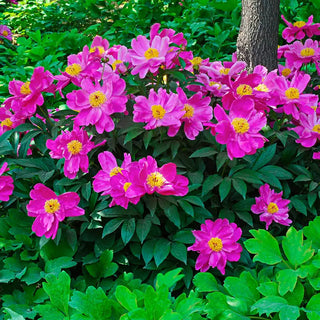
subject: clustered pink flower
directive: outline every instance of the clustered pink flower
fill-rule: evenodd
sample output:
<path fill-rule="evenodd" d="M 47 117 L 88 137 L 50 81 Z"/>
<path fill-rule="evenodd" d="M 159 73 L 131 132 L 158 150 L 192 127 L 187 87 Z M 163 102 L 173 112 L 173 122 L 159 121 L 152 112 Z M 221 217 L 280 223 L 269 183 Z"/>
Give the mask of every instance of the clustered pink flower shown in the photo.
<path fill-rule="evenodd" d="M 97 192 L 103 192 L 102 195 L 109 195 L 113 198 L 109 206 L 119 205 L 127 209 L 129 203 L 137 204 L 145 193 L 151 194 L 155 192 L 164 195 L 170 195 L 183 196 L 188 193 L 188 179 L 176 173 L 176 165 L 173 163 L 166 164 L 159 168 L 155 159 L 149 156 L 132 163 L 130 154 L 124 154 L 124 160 L 120 168 L 113 154 L 106 150 L 97 157 L 102 168 L 94 178 L 93 185 L 93 189 Z"/>
<path fill-rule="evenodd" d="M 201 230 L 191 231 L 195 237 L 195 242 L 192 246 L 188 247 L 188 251 L 195 251 L 199 253 L 199 255 L 196 261 L 195 269 L 203 272 L 207 271 L 210 267 L 215 268 L 215 267 L 223 274 L 225 274 L 225 269 L 227 261 L 239 261 L 242 250 L 241 244 L 237 243 L 241 236 L 242 231 L 235 223 L 231 223 L 226 219 L 217 219 L 216 221 L 206 220 L 204 224 L 201 225 Z"/>
<path fill-rule="evenodd" d="M 67 192 L 57 196 L 56 193 L 49 188 L 38 182 L 30 192 L 31 199 L 27 206 L 28 216 L 35 217 L 36 218 L 32 226 L 32 231 L 39 237 L 43 236 L 54 239 L 57 233 L 59 225 L 59 222 L 63 221 L 67 217 L 71 217 L 80 216 L 85 214 L 85 210 L 77 206 L 80 200 L 80 198 L 78 194 L 74 192 Z"/>
<path fill-rule="evenodd" d="M 95 148 L 94 144 L 91 140 L 92 136 L 90 138 L 85 130 L 82 128 L 75 127 L 71 132 L 67 131 L 62 132 L 55 140 L 48 139 L 46 143 L 47 148 L 51 150 L 50 155 L 53 159 L 58 159 L 65 158 L 64 171 L 65 176 L 70 179 L 74 179 L 80 169 L 87 174 L 89 165 L 88 153 L 94 148 Z"/>
<path fill-rule="evenodd" d="M 320 35 L 320 23 L 317 23 L 313 24 L 313 15 L 309 16 L 309 17 L 307 22 L 303 21 L 297 21 L 293 24 L 287 21 L 283 15 L 281 17 L 288 27 L 283 30 L 282 37 L 289 43 L 296 39 L 299 40 L 303 39 L 306 36 L 310 38 L 314 35 Z"/>
<path fill-rule="evenodd" d="M 260 214 L 260 221 L 266 222 L 266 230 L 273 221 L 280 224 L 287 226 L 293 222 L 289 218 L 288 212 L 289 210 L 288 205 L 290 202 L 290 200 L 282 199 L 283 192 L 277 193 L 273 191 L 267 183 L 259 188 L 260 197 L 255 197 L 256 203 L 251 207 L 251 211 L 256 214 Z"/>
<path fill-rule="evenodd" d="M 10 176 L 3 176 L 3 173 L 9 170 L 8 168 L 8 164 L 9 163 L 5 162 L 0 169 L 0 201 L 8 201 L 10 196 L 13 192 L 14 188 L 13 182 L 13 178 Z"/>
<path fill-rule="evenodd" d="M 12 33 L 10 29 L 10 28 L 5 25 L 0 25 L 0 41 L 2 37 L 3 38 L 4 38 L 10 41 L 12 41 Z"/>

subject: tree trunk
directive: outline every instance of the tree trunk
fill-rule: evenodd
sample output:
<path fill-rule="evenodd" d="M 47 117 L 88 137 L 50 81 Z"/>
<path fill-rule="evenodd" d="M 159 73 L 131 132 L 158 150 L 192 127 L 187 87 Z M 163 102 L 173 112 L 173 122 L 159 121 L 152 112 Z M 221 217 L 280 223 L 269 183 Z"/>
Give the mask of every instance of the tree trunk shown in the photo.
<path fill-rule="evenodd" d="M 245 61 L 247 64 L 247 69 L 250 73 L 256 65 L 263 65 L 270 71 L 278 68 L 277 61 L 278 33 L 279 23 L 279 12 L 280 0 L 242 0 L 242 16 L 239 34 L 237 40 L 237 54 L 238 60 Z"/>

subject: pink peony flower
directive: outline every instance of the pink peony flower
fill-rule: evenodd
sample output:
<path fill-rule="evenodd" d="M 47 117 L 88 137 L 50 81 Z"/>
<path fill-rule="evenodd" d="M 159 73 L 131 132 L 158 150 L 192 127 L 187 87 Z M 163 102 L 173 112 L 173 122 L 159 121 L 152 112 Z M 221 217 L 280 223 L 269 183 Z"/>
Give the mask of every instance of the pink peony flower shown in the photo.
<path fill-rule="evenodd" d="M 267 139 L 258 132 L 265 126 L 267 121 L 264 113 L 255 111 L 253 99 L 248 98 L 244 98 L 239 100 L 235 100 L 232 105 L 228 116 L 224 109 L 217 105 L 214 110 L 214 115 L 218 122 L 215 127 L 216 136 L 216 140 L 218 143 L 227 145 L 227 152 L 230 159 L 243 157 L 248 154 L 254 154 L 258 148 L 262 148 Z"/>
<path fill-rule="evenodd" d="M 139 35 L 136 39 L 133 39 L 131 43 L 132 49 L 129 50 L 130 58 L 133 66 L 132 73 L 134 75 L 139 74 L 139 78 L 144 78 L 149 70 L 152 73 L 156 73 L 158 70 L 161 64 L 164 64 L 166 60 L 166 56 L 169 50 L 169 38 L 165 36 L 165 37 L 156 36 L 150 41 L 144 36 Z"/>
<path fill-rule="evenodd" d="M 303 146 L 308 148 L 311 147 L 316 144 L 317 140 L 320 139 L 320 119 L 317 115 L 315 111 L 311 114 L 307 114 L 309 115 L 302 113 L 300 114 L 299 125 L 291 129 L 294 131 L 299 135 L 299 139 L 295 141 Z"/>
<path fill-rule="evenodd" d="M 23 120 L 15 121 L 14 120 L 14 115 L 8 110 L 4 107 L 0 107 L 0 135 L 4 134 L 3 133 L 16 127 L 24 122 Z"/>
<path fill-rule="evenodd" d="M 177 88 L 178 97 L 183 106 L 185 113 L 180 120 L 184 125 L 184 130 L 187 138 L 191 140 L 195 140 L 195 137 L 200 133 L 198 132 L 203 131 L 203 123 L 211 120 L 213 116 L 212 111 L 212 107 L 209 105 L 211 101 L 210 97 L 202 98 L 201 92 L 194 95 L 188 99 L 182 88 Z M 174 136 L 179 130 L 180 126 L 175 127 L 171 126 L 168 131 L 168 136 Z"/>
<path fill-rule="evenodd" d="M 87 174 L 89 165 L 88 153 L 94 148 L 95 148 L 94 143 L 90 141 L 92 137 L 89 138 L 87 132 L 83 128 L 79 129 L 77 126 L 72 132 L 65 131 L 54 140 L 48 139 L 46 143 L 47 148 L 51 150 L 50 155 L 52 158 L 57 159 L 65 158 L 64 171 L 65 176 L 70 179 L 74 179 L 80 169 Z"/>
<path fill-rule="evenodd" d="M 0 201 L 8 201 L 10 196 L 13 192 L 14 188 L 13 182 L 13 178 L 10 176 L 3 176 L 3 173 L 9 170 L 8 167 L 8 163 L 5 162 L 0 169 Z"/>
<path fill-rule="evenodd" d="M 289 217 L 288 212 L 289 210 L 288 205 L 290 202 L 290 200 L 282 199 L 283 192 L 275 193 L 274 190 L 271 190 L 269 185 L 265 184 L 259 188 L 260 197 L 255 197 L 256 204 L 252 205 L 251 211 L 256 214 L 260 214 L 260 221 L 266 222 L 266 230 L 273 221 L 277 223 L 287 226 L 291 224 L 292 221 L 287 217 Z"/>
<path fill-rule="evenodd" d="M 98 133 L 109 132 L 114 129 L 114 123 L 110 115 L 117 112 L 124 112 L 126 109 L 126 103 L 128 99 L 125 94 L 125 81 L 116 74 L 114 73 L 109 73 L 104 79 L 102 86 L 97 81 L 94 85 L 90 79 L 84 79 L 81 84 L 82 89 L 73 91 L 67 94 L 67 104 L 72 110 L 80 111 L 74 120 L 77 126 L 83 125 L 87 126 L 90 124 L 95 126 Z"/>
<path fill-rule="evenodd" d="M 0 41 L 2 37 L 10 41 L 12 41 L 12 33 L 10 29 L 5 25 L 0 25 Z"/>
<path fill-rule="evenodd" d="M 48 71 L 44 71 L 44 67 L 36 67 L 34 71 L 30 81 L 25 82 L 14 80 L 9 82 L 9 93 L 14 97 L 10 97 L 4 101 L 4 104 L 7 109 L 12 109 L 14 112 L 14 120 L 20 120 L 29 118 L 35 114 L 37 106 L 42 106 L 44 102 L 44 99 L 41 92 L 48 92 L 55 93 L 55 87 L 53 84 L 54 78 L 52 74 Z"/>
<path fill-rule="evenodd" d="M 319 31 L 320 23 L 312 24 L 313 22 L 313 15 L 309 16 L 308 20 L 307 22 L 301 21 L 297 21 L 293 24 L 287 21 L 283 15 L 281 17 L 288 27 L 283 30 L 282 37 L 289 43 L 296 39 L 299 40 L 303 39 L 306 35 L 310 38 L 314 35 L 320 35 L 320 29 Z"/>
<path fill-rule="evenodd" d="M 320 57 L 320 50 L 319 46 L 318 41 L 314 41 L 310 39 L 307 39 L 305 43 L 303 45 L 300 41 L 296 41 L 291 45 L 289 46 L 289 50 L 284 53 L 285 58 L 287 59 L 286 61 L 287 65 L 291 68 L 300 69 L 300 68 L 303 64 L 314 63 L 319 61 Z"/>
<path fill-rule="evenodd" d="M 242 231 L 235 223 L 231 223 L 226 219 L 217 219 L 216 221 L 206 220 L 204 224 L 201 225 L 201 230 L 191 231 L 195 237 L 195 242 L 192 246 L 188 247 L 188 251 L 195 251 L 200 253 L 196 261 L 195 269 L 205 273 L 210 267 L 214 268 L 217 267 L 222 274 L 225 274 L 225 269 L 227 261 L 239 261 L 242 250 L 241 245 L 237 241 L 241 238 Z"/>
<path fill-rule="evenodd" d="M 28 216 L 35 217 L 36 218 L 32 226 L 32 230 L 36 235 L 40 237 L 44 235 L 45 237 L 54 239 L 57 233 L 59 222 L 63 221 L 67 217 L 79 216 L 85 214 L 85 210 L 77 206 L 80 200 L 78 194 L 74 192 L 67 192 L 61 195 L 56 195 L 51 189 L 40 183 L 39 183 L 34 186 L 30 193 L 31 199 L 27 206 Z"/>
<path fill-rule="evenodd" d="M 172 92 L 168 94 L 165 89 L 160 88 L 157 93 L 152 89 L 150 90 L 149 97 L 141 96 L 136 97 L 135 100 L 133 115 L 133 122 L 147 122 L 147 124 L 144 128 L 147 130 L 154 129 L 161 126 L 176 126 L 180 127 L 181 123 L 180 118 L 186 113 L 182 108 L 182 104 L 179 102 L 178 95 L 173 93 Z"/>
<path fill-rule="evenodd" d="M 109 48 L 109 43 L 107 39 L 104 39 L 100 36 L 96 36 L 93 40 L 92 45 L 91 43 L 90 51 L 91 53 L 95 53 L 97 56 L 101 58 Z"/>
<path fill-rule="evenodd" d="M 173 163 L 168 163 L 159 168 L 156 161 L 153 157 L 149 156 L 146 158 L 140 159 L 138 163 L 139 171 L 136 176 L 135 183 L 139 186 L 144 186 L 146 193 L 151 194 L 155 192 L 164 195 L 168 195 L 183 196 L 188 193 L 188 184 L 189 182 L 187 178 L 181 175 L 177 175 L 176 170 L 176 165 Z"/>
<path fill-rule="evenodd" d="M 118 45 L 117 45 L 108 49 L 104 56 L 104 58 L 108 60 L 108 64 L 111 66 L 113 71 L 117 73 L 123 74 L 127 72 L 127 67 L 125 63 L 129 62 L 128 51 L 127 47 Z"/>

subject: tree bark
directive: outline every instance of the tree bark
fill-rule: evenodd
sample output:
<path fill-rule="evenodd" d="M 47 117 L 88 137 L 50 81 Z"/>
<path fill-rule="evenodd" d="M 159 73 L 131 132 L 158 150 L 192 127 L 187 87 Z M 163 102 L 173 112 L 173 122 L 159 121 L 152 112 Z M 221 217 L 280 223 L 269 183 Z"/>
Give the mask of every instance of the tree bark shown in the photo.
<path fill-rule="evenodd" d="M 242 15 L 240 29 L 237 41 L 237 59 L 247 63 L 247 69 L 250 73 L 256 65 L 263 65 L 270 71 L 278 68 L 277 61 L 278 35 L 279 21 L 279 12 L 280 0 L 242 0 Z"/>

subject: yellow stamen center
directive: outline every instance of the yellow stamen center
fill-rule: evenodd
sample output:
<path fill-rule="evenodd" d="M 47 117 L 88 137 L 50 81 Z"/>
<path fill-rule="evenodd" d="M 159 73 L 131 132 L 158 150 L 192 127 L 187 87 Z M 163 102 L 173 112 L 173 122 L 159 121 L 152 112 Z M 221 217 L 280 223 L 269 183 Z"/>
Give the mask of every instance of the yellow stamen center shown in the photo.
<path fill-rule="evenodd" d="M 228 75 L 228 74 L 230 70 L 230 68 L 222 68 L 219 70 L 220 74 L 227 75 Z"/>
<path fill-rule="evenodd" d="M 214 81 L 210 81 L 209 84 L 211 86 L 218 85 L 217 89 L 221 89 L 222 86 L 221 83 L 216 82 Z"/>
<path fill-rule="evenodd" d="M 123 168 L 118 167 L 114 167 L 110 172 L 110 174 L 109 172 L 110 177 L 117 175 L 119 172 L 121 175 Z"/>
<path fill-rule="evenodd" d="M 152 115 L 155 119 L 159 120 L 163 118 L 165 116 L 166 110 L 160 105 L 152 105 L 151 109 L 152 111 Z"/>
<path fill-rule="evenodd" d="M 82 149 L 82 143 L 80 141 L 76 140 L 73 140 L 67 144 L 67 148 L 69 152 L 73 155 L 75 155 L 79 154 Z"/>
<path fill-rule="evenodd" d="M 100 91 L 96 91 L 92 93 L 91 93 L 89 97 L 89 102 L 91 106 L 95 108 L 96 107 L 100 107 L 107 99 L 105 95 L 105 94 Z"/>
<path fill-rule="evenodd" d="M 300 55 L 303 57 L 310 57 L 314 56 L 315 52 L 316 51 L 312 48 L 305 48 L 301 50 Z"/>
<path fill-rule="evenodd" d="M 273 214 L 277 212 L 278 212 L 279 209 L 276 203 L 272 202 L 271 201 L 268 205 L 267 209 L 268 213 Z"/>
<path fill-rule="evenodd" d="M 238 86 L 236 91 L 238 95 L 242 96 L 247 95 L 252 95 L 252 91 L 253 91 L 251 86 L 246 84 L 242 84 Z"/>
<path fill-rule="evenodd" d="M 56 199 L 50 199 L 45 202 L 44 208 L 47 213 L 53 214 L 59 210 L 60 208 L 60 204 L 58 200 Z"/>
<path fill-rule="evenodd" d="M 202 58 L 200 57 L 195 57 L 191 60 L 189 61 L 191 62 L 193 66 L 197 66 L 201 65 L 202 61 Z"/>
<path fill-rule="evenodd" d="M 315 106 L 311 106 L 311 108 L 315 111 L 317 111 L 317 107 L 318 108 L 315 104 Z"/>
<path fill-rule="evenodd" d="M 184 104 L 184 109 L 182 109 L 186 112 L 185 113 L 182 118 L 192 118 L 194 114 L 194 109 L 191 105 L 187 104 Z"/>
<path fill-rule="evenodd" d="M 8 36 L 9 32 L 6 30 L 5 29 L 2 33 L 3 36 Z"/>
<path fill-rule="evenodd" d="M 242 134 L 248 132 L 250 126 L 248 122 L 245 118 L 234 118 L 231 123 L 236 133 Z"/>
<path fill-rule="evenodd" d="M 81 66 L 79 64 L 75 63 L 73 64 L 72 64 L 66 67 L 65 72 L 71 76 L 78 76 L 82 70 Z"/>
<path fill-rule="evenodd" d="M 306 22 L 302 21 L 296 21 L 293 25 L 293 26 L 300 28 L 306 25 Z"/>
<path fill-rule="evenodd" d="M 159 55 L 159 53 L 157 49 L 153 48 L 149 48 L 149 49 L 145 51 L 144 55 L 147 60 L 154 58 L 157 58 Z"/>
<path fill-rule="evenodd" d="M 314 126 L 312 130 L 313 131 L 319 134 L 320 134 L 320 124 L 318 124 Z"/>
<path fill-rule="evenodd" d="M 104 48 L 101 46 L 96 46 L 89 49 L 91 50 L 89 50 L 91 53 L 96 51 L 97 48 L 98 50 L 100 55 L 103 55 L 105 52 Z"/>
<path fill-rule="evenodd" d="M 287 99 L 291 100 L 295 99 L 299 99 L 299 90 L 297 88 L 291 87 L 293 88 L 290 88 L 285 91 L 285 95 L 287 98 Z"/>
<path fill-rule="evenodd" d="M 113 71 L 117 70 L 116 69 L 116 67 L 119 63 L 120 64 L 124 62 L 121 60 L 115 60 L 112 64 Z"/>
<path fill-rule="evenodd" d="M 281 73 L 282 75 L 286 77 L 290 75 L 291 73 L 291 69 L 289 68 L 284 68 Z"/>
<path fill-rule="evenodd" d="M 208 244 L 211 250 L 215 252 L 220 252 L 222 250 L 223 246 L 221 239 L 216 237 L 211 238 L 208 242 Z"/>
<path fill-rule="evenodd" d="M 5 120 L 1 121 L 1 127 L 5 126 L 10 127 L 11 127 L 13 123 L 10 118 L 6 118 Z"/>
<path fill-rule="evenodd" d="M 154 188 L 155 187 L 159 187 L 163 186 L 166 181 L 164 177 L 161 173 L 157 172 L 153 172 L 147 176 L 147 183 L 150 187 Z"/>
<path fill-rule="evenodd" d="M 256 87 L 255 88 L 256 90 L 262 92 L 269 92 L 269 91 L 268 87 L 264 84 L 260 84 Z"/>
<path fill-rule="evenodd" d="M 126 182 L 123 187 L 123 188 L 126 193 L 129 187 L 130 187 L 132 183 L 128 182 Z"/>
<path fill-rule="evenodd" d="M 31 93 L 30 87 L 28 86 L 30 86 L 30 82 L 28 81 L 26 82 L 21 86 L 20 91 L 21 94 L 27 95 Z"/>

